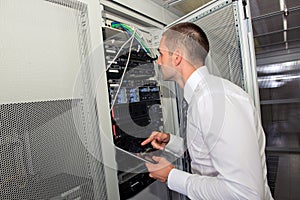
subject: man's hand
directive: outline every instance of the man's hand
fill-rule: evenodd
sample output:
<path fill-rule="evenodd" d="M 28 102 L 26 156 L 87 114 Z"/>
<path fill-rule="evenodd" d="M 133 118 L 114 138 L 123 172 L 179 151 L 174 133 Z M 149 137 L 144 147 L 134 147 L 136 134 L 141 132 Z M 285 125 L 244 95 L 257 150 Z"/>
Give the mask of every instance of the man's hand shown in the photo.
<path fill-rule="evenodd" d="M 158 164 L 145 163 L 147 168 L 148 168 L 149 174 L 150 177 L 158 180 L 162 182 L 166 182 L 169 174 L 172 169 L 176 167 L 171 164 L 171 163 L 164 158 L 162 157 L 153 156 L 152 159 L 156 161 L 157 163 Z"/>
<path fill-rule="evenodd" d="M 151 135 L 145 140 L 140 144 L 143 146 L 151 142 L 151 143 L 154 149 L 155 148 L 161 150 L 163 150 L 169 141 L 170 139 L 170 135 L 169 133 L 165 133 L 154 131 L 153 131 Z"/>

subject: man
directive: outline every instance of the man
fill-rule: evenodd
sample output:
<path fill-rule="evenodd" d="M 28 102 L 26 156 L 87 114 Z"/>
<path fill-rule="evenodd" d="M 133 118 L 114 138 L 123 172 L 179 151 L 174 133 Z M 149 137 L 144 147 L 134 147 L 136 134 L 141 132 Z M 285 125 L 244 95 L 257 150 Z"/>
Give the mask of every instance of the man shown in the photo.
<path fill-rule="evenodd" d="M 146 163 L 150 176 L 163 182 L 167 182 L 169 188 L 185 195 L 192 199 L 225 200 L 240 199 L 260 199 L 267 200 L 272 198 L 266 179 L 266 167 L 264 150 L 265 146 L 265 139 L 263 130 L 251 99 L 241 88 L 226 80 L 209 74 L 205 64 L 205 59 L 209 50 L 209 43 L 207 37 L 200 27 L 192 23 L 187 22 L 174 25 L 163 33 L 159 48 L 160 55 L 157 62 L 161 67 L 164 80 L 176 81 L 184 90 L 184 97 L 188 104 L 186 141 L 191 160 L 192 173 L 185 172 L 178 169 L 163 157 L 153 157 L 159 164 Z M 150 142 L 154 148 L 167 150 L 179 156 L 183 154 L 184 140 L 177 136 L 160 132 L 153 132 L 148 139 L 142 142 L 142 146 Z"/>

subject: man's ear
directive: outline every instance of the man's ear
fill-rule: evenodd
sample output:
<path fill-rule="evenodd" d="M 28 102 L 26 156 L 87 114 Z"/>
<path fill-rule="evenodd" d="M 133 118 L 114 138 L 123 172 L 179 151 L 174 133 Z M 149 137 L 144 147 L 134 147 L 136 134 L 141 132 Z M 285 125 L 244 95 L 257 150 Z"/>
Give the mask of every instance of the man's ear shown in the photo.
<path fill-rule="evenodd" d="M 183 52 L 179 49 L 178 49 L 174 51 L 173 56 L 173 63 L 176 67 L 177 66 L 182 62 L 183 56 Z"/>

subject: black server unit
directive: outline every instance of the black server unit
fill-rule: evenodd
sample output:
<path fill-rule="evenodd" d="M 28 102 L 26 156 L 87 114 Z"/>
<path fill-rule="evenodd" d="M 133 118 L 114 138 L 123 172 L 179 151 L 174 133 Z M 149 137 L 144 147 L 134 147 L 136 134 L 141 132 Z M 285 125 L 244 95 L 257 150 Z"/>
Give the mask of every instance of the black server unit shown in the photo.
<path fill-rule="evenodd" d="M 132 197 L 149 185 L 154 182 L 154 179 L 150 178 L 144 162 L 119 149 L 134 153 L 140 153 L 151 152 L 159 155 L 159 151 L 152 149 L 151 145 L 141 146 L 140 143 L 150 135 L 152 131 L 162 130 L 163 124 L 163 120 L 160 97 L 160 88 L 155 78 L 154 60 L 140 38 L 131 28 L 124 24 L 114 22 L 111 26 L 103 28 L 104 44 L 108 90 L 110 101 L 113 140 L 116 147 L 116 153 L 115 158 L 117 163 L 120 198 L 125 199 Z"/>

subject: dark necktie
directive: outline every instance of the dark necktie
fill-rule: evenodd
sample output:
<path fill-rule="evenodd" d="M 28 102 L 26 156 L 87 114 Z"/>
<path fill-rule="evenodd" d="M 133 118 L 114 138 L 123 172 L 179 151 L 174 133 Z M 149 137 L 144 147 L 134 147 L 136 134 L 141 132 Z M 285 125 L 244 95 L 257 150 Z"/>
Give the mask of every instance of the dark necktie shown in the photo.
<path fill-rule="evenodd" d="M 186 172 L 191 172 L 190 161 L 190 157 L 188 152 L 187 143 L 186 131 L 187 127 L 187 118 L 188 104 L 185 99 L 183 99 L 182 104 L 182 114 L 181 119 L 180 136 L 183 138 L 184 142 L 184 147 L 185 153 L 184 151 L 183 166 L 183 170 L 188 171 Z"/>

